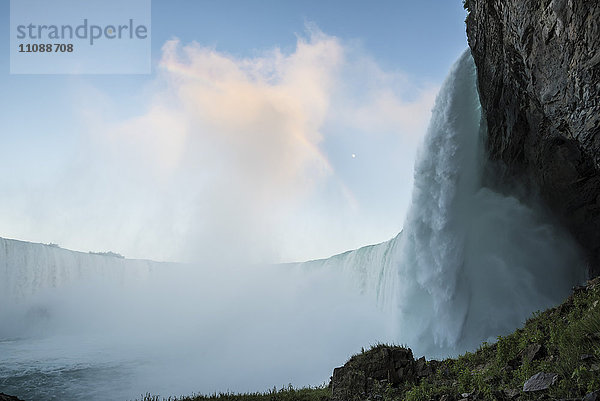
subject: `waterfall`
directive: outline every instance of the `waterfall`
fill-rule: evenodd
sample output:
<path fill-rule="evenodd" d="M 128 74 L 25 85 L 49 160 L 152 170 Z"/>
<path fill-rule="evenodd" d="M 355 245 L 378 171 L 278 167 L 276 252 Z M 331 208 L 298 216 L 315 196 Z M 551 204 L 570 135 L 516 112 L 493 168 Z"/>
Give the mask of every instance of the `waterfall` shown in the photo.
<path fill-rule="evenodd" d="M 535 311 L 560 303 L 585 275 L 584 261 L 575 242 L 532 201 L 524 202 L 483 185 L 485 122 L 478 100 L 474 64 L 467 50 L 453 66 L 438 95 L 427 133 L 415 165 L 412 201 L 401 233 L 391 240 L 321 260 L 265 267 L 224 267 L 165 264 L 70 251 L 46 245 L 0 239 L 0 388 L 27 399 L 51 400 L 58 395 L 65 400 L 131 399 L 147 391 L 165 395 L 220 391 L 254 391 L 281 384 L 318 385 L 353 352 L 381 340 L 410 346 L 416 356 L 443 357 L 466 351 L 517 328 Z"/>
<path fill-rule="evenodd" d="M 109 280 L 115 282 L 122 282 L 129 279 L 142 279 L 148 276 L 152 270 L 157 268 L 161 263 L 143 260 L 131 260 L 107 255 L 90 253 L 76 252 L 60 248 L 56 245 L 47 245 L 22 241 L 0 238 L 0 299 L 7 301 L 25 300 L 42 291 L 75 283 L 80 280 L 99 279 Z"/>
<path fill-rule="evenodd" d="M 437 97 L 426 136 L 415 165 L 412 200 L 402 233 L 388 242 L 305 264 L 310 269 L 330 269 L 353 276 L 358 289 L 386 309 L 396 326 L 395 341 L 411 346 L 417 355 L 425 354 L 429 357 L 441 357 L 475 349 L 482 341 L 492 341 L 521 325 L 534 311 L 542 310 L 559 303 L 569 294 L 571 287 L 585 279 L 585 268 L 581 252 L 566 231 L 553 223 L 542 207 L 526 203 L 483 186 L 485 124 L 478 98 L 474 63 L 468 49 L 453 66 Z"/>

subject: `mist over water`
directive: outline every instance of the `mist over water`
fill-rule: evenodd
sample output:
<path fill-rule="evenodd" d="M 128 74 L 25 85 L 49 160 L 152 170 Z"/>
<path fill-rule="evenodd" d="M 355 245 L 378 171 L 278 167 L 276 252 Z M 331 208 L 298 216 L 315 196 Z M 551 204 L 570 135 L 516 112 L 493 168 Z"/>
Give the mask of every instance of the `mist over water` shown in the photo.
<path fill-rule="evenodd" d="M 525 203 L 516 198 L 483 186 L 485 126 L 477 94 L 475 68 L 470 52 L 466 51 L 452 68 L 437 97 L 427 133 L 415 167 L 412 203 L 405 222 L 403 232 L 388 242 L 305 264 L 308 269 L 337 271 L 340 275 L 353 277 L 360 291 L 378 305 L 394 323 L 393 336 L 396 342 L 409 345 L 418 356 L 443 357 L 474 349 L 483 341 L 494 341 L 498 335 L 507 334 L 523 323 L 534 312 L 558 304 L 567 297 L 572 287 L 585 279 L 585 264 L 580 249 L 567 232 L 553 223 L 551 217 L 533 200 Z"/>
<path fill-rule="evenodd" d="M 552 224 L 540 208 L 482 186 L 484 127 L 477 95 L 474 65 L 469 52 L 465 52 L 453 67 L 438 95 L 425 140 L 415 167 L 413 199 L 402 233 L 389 241 L 325 259 L 302 263 L 271 266 L 161 264 L 82 254 L 42 246 L 2 240 L 0 262 L 0 390 L 29 399 L 132 399 L 147 391 L 164 395 L 220 391 L 256 391 L 284 385 L 318 385 L 327 380 L 333 369 L 362 347 L 381 341 L 408 344 L 417 356 L 441 357 L 476 348 L 480 342 L 508 332 L 520 325 L 531 313 L 562 301 L 573 285 L 584 278 L 584 266 L 577 246 L 563 230 Z"/>
<path fill-rule="evenodd" d="M 80 400 L 133 399 L 146 392 L 167 395 L 222 391 L 255 391 L 296 384 L 321 384 L 328 379 L 332 367 L 344 362 L 350 352 L 379 339 L 385 340 L 386 324 L 384 313 L 357 292 L 351 278 L 340 277 L 332 271 L 308 271 L 292 266 L 253 266 L 165 264 L 82 254 L 41 245 L 2 240 L 2 249 L 29 248 L 25 257 L 9 252 L 1 254 L 3 279 L 1 286 L 8 282 L 23 290 L 0 297 L 0 390 L 26 399 L 47 400 L 51 399 Z M 65 275 L 64 270 L 77 271 L 79 257 L 90 264 L 89 274 Z M 35 261 L 45 257 L 49 261 L 43 270 Z M 16 265 L 26 271 L 17 272 L 10 267 Z M 110 275 L 111 270 L 121 271 L 120 275 Z"/>
<path fill-rule="evenodd" d="M 440 356 L 475 348 L 482 340 L 491 340 L 516 328 L 534 311 L 546 308 L 562 301 L 569 293 L 572 286 L 584 278 L 584 263 L 577 245 L 564 230 L 552 224 L 541 208 L 524 204 L 515 198 L 482 186 L 484 140 L 486 135 L 477 94 L 475 68 L 470 52 L 466 51 L 453 67 L 438 95 L 423 148 L 416 166 L 412 205 L 408 214 L 398 256 L 397 284 L 393 293 L 399 328 L 398 336 L 427 355 Z"/>

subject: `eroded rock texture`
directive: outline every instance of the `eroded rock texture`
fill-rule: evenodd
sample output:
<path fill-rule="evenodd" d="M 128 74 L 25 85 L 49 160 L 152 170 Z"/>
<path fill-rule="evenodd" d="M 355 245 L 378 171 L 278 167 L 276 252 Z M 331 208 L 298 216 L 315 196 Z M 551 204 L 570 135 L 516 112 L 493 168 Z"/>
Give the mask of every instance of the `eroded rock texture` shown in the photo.
<path fill-rule="evenodd" d="M 387 387 L 394 388 L 404 384 L 415 384 L 422 378 L 432 373 L 434 361 L 427 363 L 424 357 L 417 360 L 413 358 L 412 350 L 408 348 L 382 345 L 378 345 L 370 350 L 354 356 L 343 366 L 334 369 L 330 384 L 332 391 L 332 401 L 356 401 L 381 398 Z"/>
<path fill-rule="evenodd" d="M 504 167 L 503 180 L 522 180 L 536 190 L 590 254 L 590 272 L 593 277 L 600 273 L 600 2 L 596 0 L 468 0 L 467 36 L 477 68 L 480 98 L 488 123 L 488 152 L 491 160 Z"/>

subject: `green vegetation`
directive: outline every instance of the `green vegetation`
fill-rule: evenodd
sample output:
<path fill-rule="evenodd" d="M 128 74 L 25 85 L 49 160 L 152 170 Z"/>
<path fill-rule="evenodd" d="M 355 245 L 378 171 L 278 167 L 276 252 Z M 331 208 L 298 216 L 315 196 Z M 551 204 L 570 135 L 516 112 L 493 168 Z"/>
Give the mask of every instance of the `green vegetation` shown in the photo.
<path fill-rule="evenodd" d="M 395 387 L 384 381 L 375 386 L 368 399 L 386 401 L 400 400 L 415 401 L 424 401 L 446 399 L 459 399 L 461 394 L 470 393 L 470 399 L 487 400 L 510 399 L 526 400 L 576 398 L 580 399 L 586 394 L 600 389 L 600 277 L 579 288 L 560 306 L 532 316 L 522 328 L 507 336 L 501 337 L 493 344 L 483 343 L 476 352 L 468 352 L 458 358 L 426 362 L 431 372 L 417 383 L 404 383 Z M 326 387 L 295 389 L 290 386 L 279 390 L 274 389 L 265 393 L 239 394 L 225 394 L 171 398 L 167 400 L 196 401 L 213 400 L 236 401 L 326 401 L 331 398 L 331 390 Z M 521 392 L 525 381 L 538 372 L 558 373 L 558 381 L 547 390 L 530 393 Z M 160 397 L 147 395 L 142 401 L 161 401 Z M 371 350 L 387 346 L 378 344 L 373 346 Z"/>
<path fill-rule="evenodd" d="M 275 388 L 264 393 L 254 393 L 238 394 L 224 393 L 209 395 L 195 395 L 184 397 L 175 397 L 163 398 L 148 394 L 142 398 L 142 401 L 207 401 L 211 400 L 230 401 L 329 401 L 331 392 L 328 387 L 324 386 L 319 387 L 296 389 L 291 385 L 278 390 Z"/>
<path fill-rule="evenodd" d="M 597 278 L 585 288 L 580 288 L 564 303 L 558 307 L 536 314 L 525 323 L 524 327 L 505 337 L 499 337 L 495 344 L 483 344 L 475 353 L 467 353 L 455 359 L 449 359 L 436 363 L 434 374 L 422 380 L 420 384 L 398 395 L 398 399 L 415 400 L 437 399 L 443 395 L 455 396 L 464 393 L 476 395 L 477 399 L 494 400 L 518 396 L 524 400 L 533 400 L 548 397 L 556 399 L 565 398 L 581 398 L 586 394 L 600 389 L 600 282 Z M 522 393 L 523 384 L 537 372 L 558 373 L 558 381 L 546 391 L 531 393 Z"/>

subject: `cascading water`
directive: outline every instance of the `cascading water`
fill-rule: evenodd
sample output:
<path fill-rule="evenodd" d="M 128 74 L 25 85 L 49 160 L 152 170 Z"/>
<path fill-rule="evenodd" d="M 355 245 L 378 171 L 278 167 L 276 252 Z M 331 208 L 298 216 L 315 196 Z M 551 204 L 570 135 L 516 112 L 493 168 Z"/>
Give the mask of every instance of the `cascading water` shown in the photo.
<path fill-rule="evenodd" d="M 543 213 L 515 199 L 482 186 L 484 126 L 477 95 L 474 65 L 469 52 L 465 52 L 453 67 L 438 95 L 429 128 L 415 168 L 412 203 L 402 232 L 392 240 L 322 260 L 263 268 L 212 268 L 125 260 L 0 239 L 0 390 L 30 399 L 95 400 L 133 398 L 147 391 L 165 395 L 219 391 L 254 391 L 292 382 L 297 385 L 318 384 L 351 353 L 377 340 L 408 344 L 416 355 L 444 356 L 477 347 L 480 342 L 507 333 L 522 323 L 534 311 L 559 303 L 585 274 L 578 247 L 560 228 L 551 224 Z"/>
<path fill-rule="evenodd" d="M 482 186 L 484 159 L 483 149 L 485 129 L 478 98 L 474 63 L 469 50 L 465 52 L 452 68 L 437 97 L 427 133 L 415 167 L 412 202 L 401 234 L 387 242 L 307 264 L 312 269 L 327 268 L 354 275 L 360 290 L 374 297 L 394 318 L 396 325 L 395 338 L 397 342 L 410 345 L 417 355 L 423 354 L 432 357 L 445 356 L 475 348 L 483 341 L 489 341 L 516 328 L 535 311 L 545 309 L 562 301 L 573 286 L 585 278 L 585 266 L 578 247 L 564 230 L 551 223 L 542 210 L 536 210 L 513 197 L 504 195 Z"/>
<path fill-rule="evenodd" d="M 152 270 L 158 268 L 162 263 L 143 260 L 128 260 L 108 255 L 75 252 L 63 249 L 55 245 L 46 245 L 0 238 L 0 299 L 10 300 L 27 299 L 39 292 L 49 288 L 64 286 L 82 279 L 93 277 L 117 282 L 121 282 L 133 278 L 143 278 L 148 276 Z"/>
<path fill-rule="evenodd" d="M 563 230 L 549 223 L 543 214 L 511 197 L 482 186 L 484 131 L 477 91 L 475 68 L 470 52 L 466 51 L 452 69 L 437 98 L 424 146 L 416 166 L 412 205 L 407 218 L 398 257 L 398 285 L 394 293 L 397 298 L 399 337 L 428 355 L 444 355 L 475 348 L 482 340 L 492 339 L 517 327 L 534 311 L 546 308 L 562 301 L 568 294 L 572 286 L 584 278 L 584 267 L 577 246 Z"/>

